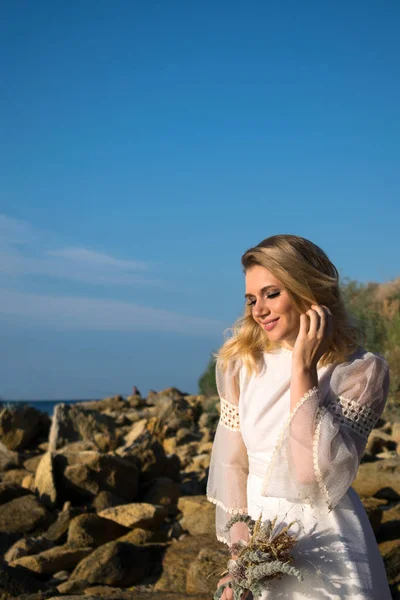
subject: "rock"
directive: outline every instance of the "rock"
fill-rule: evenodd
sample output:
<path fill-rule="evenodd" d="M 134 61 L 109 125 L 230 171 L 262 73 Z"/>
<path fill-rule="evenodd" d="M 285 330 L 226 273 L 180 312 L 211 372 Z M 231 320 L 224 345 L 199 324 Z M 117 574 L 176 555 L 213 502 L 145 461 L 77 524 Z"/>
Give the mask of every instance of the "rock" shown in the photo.
<path fill-rule="evenodd" d="M 67 404 L 61 403 L 56 405 L 53 416 L 51 428 L 49 436 L 49 450 L 54 451 L 72 442 L 81 441 L 94 441 L 100 451 L 105 452 L 116 449 L 115 427 L 113 419 L 94 410 L 85 409 L 73 404 Z"/>
<path fill-rule="evenodd" d="M 36 554 L 53 547 L 55 543 L 43 536 L 37 537 L 27 537 L 20 539 L 9 548 L 4 557 L 7 562 L 10 563 L 15 560 L 31 554 Z"/>
<path fill-rule="evenodd" d="M 193 431 L 187 428 L 180 428 L 177 432 L 175 437 L 177 445 L 179 446 L 193 442 L 199 442 L 202 438 L 202 434 L 196 431 Z"/>
<path fill-rule="evenodd" d="M 53 581 L 56 582 L 60 582 L 65 581 L 69 579 L 70 575 L 69 571 L 65 570 L 63 570 L 53 574 Z"/>
<path fill-rule="evenodd" d="M 146 577 L 149 573 L 151 569 L 151 554 L 147 547 L 134 545 L 128 542 L 112 541 L 97 548 L 88 556 L 81 561 L 74 570 L 71 575 L 71 580 L 83 580 L 88 583 L 94 583 L 126 587 L 133 585 Z"/>
<path fill-rule="evenodd" d="M 167 477 L 175 481 L 179 481 L 180 477 L 180 463 L 178 458 L 174 455 L 167 457 L 163 447 L 154 434 L 147 429 L 144 433 L 136 439 L 134 443 L 129 447 L 125 446 L 117 450 L 118 454 L 127 460 L 132 461 L 139 466 L 140 472 L 140 480 L 144 482 L 148 482 L 161 477 Z"/>
<path fill-rule="evenodd" d="M 82 509 L 73 507 L 69 507 L 59 513 L 56 521 L 52 523 L 45 533 L 45 537 L 50 540 L 57 544 L 64 544 L 67 538 L 69 527 L 71 522 L 74 518 L 82 513 Z"/>
<path fill-rule="evenodd" d="M 31 473 L 36 473 L 36 470 L 43 456 L 43 453 L 39 454 L 31 457 L 23 462 L 23 466 L 25 470 L 29 471 Z"/>
<path fill-rule="evenodd" d="M 0 485 L 0 505 L 4 504 L 16 498 L 28 495 L 29 493 L 27 490 L 15 484 L 3 483 L 3 481 Z"/>
<path fill-rule="evenodd" d="M 379 544 L 379 548 L 385 565 L 386 572 L 388 579 L 390 585 L 392 585 L 400 583 L 400 540 L 391 540 Z"/>
<path fill-rule="evenodd" d="M 120 505 L 128 503 L 127 501 L 112 493 L 108 491 L 101 491 L 95 498 L 92 502 L 92 506 L 96 511 L 98 513 L 105 509 Z"/>
<path fill-rule="evenodd" d="M 19 466 L 19 457 L 18 453 L 10 450 L 0 441 L 0 472 L 5 471 Z"/>
<path fill-rule="evenodd" d="M 201 470 L 203 471 L 209 468 L 211 459 L 210 454 L 199 454 L 193 458 L 191 463 L 187 469 L 194 470 Z"/>
<path fill-rule="evenodd" d="M 36 492 L 42 503 L 51 509 L 57 505 L 58 496 L 55 480 L 53 457 L 51 452 L 47 452 L 42 457 L 37 467 L 34 484 Z"/>
<path fill-rule="evenodd" d="M 38 554 L 23 557 L 13 561 L 9 566 L 20 566 L 34 573 L 42 575 L 51 575 L 56 572 L 62 570 L 68 570 L 72 569 L 83 559 L 93 552 L 93 549 L 89 547 L 83 548 L 71 548 L 66 545 L 61 546 L 56 546 L 47 550 L 43 551 Z"/>
<path fill-rule="evenodd" d="M 188 536 L 170 545 L 167 549 L 164 556 L 162 565 L 163 569 L 160 577 L 154 586 L 154 590 L 160 592 L 174 592 L 182 597 L 186 597 L 187 591 L 187 580 L 188 572 L 192 564 L 197 558 L 201 550 L 215 550 L 219 551 L 224 548 L 223 544 L 215 539 L 215 536 Z M 228 555 L 225 549 L 225 566 L 228 558 Z M 210 599 L 213 596 L 208 593 Z"/>
<path fill-rule="evenodd" d="M 113 521 L 99 517 L 97 514 L 83 514 L 74 518 L 70 524 L 68 533 L 67 544 L 71 547 L 96 547 L 100 545 L 116 539 L 128 532 L 129 529 Z"/>
<path fill-rule="evenodd" d="M 4 407 L 0 412 L 0 437 L 3 443 L 9 450 L 18 451 L 22 451 L 36 438 L 43 432 L 45 421 L 49 426 L 49 416 L 26 404 L 16 405 L 9 407 Z"/>
<path fill-rule="evenodd" d="M 19 533 L 21 534 L 28 533 L 39 528 L 49 526 L 50 516 L 46 508 L 32 495 L 25 495 L 10 501 L 0 506 L 0 531 L 11 533 Z"/>
<path fill-rule="evenodd" d="M 177 511 L 177 505 L 180 494 L 180 484 L 168 478 L 160 478 L 154 480 L 143 498 L 144 502 L 155 505 L 166 506 L 169 515 L 174 515 Z"/>
<path fill-rule="evenodd" d="M 381 500 L 374 498 L 362 498 L 362 502 L 364 507 L 366 511 L 370 522 L 375 535 L 377 535 L 381 526 L 382 516 L 383 515 L 382 502 Z"/>
<path fill-rule="evenodd" d="M 183 517 L 180 522 L 183 528 L 187 530 L 192 535 L 211 534 L 215 532 L 215 505 L 209 502 L 206 497 L 201 495 L 202 496 L 191 496 L 181 497 L 178 503 L 178 508 L 183 513 Z"/>
<path fill-rule="evenodd" d="M 30 475 L 30 473 L 24 469 L 12 469 L 5 472 L 2 478 L 2 482 L 5 483 L 21 485 L 26 476 Z"/>
<path fill-rule="evenodd" d="M 167 509 L 163 506 L 147 504 L 148 503 L 132 503 L 124 505 L 110 508 L 100 512 L 98 516 L 108 519 L 110 519 L 124 526 L 132 529 L 140 527 L 139 528 L 154 530 L 158 529 L 163 523 L 167 515 Z"/>
<path fill-rule="evenodd" d="M 393 440 L 398 444 L 400 444 L 400 421 L 398 421 L 393 423 L 391 435 Z"/>
<path fill-rule="evenodd" d="M 217 589 L 217 585 L 222 573 L 226 568 L 228 556 L 225 547 L 218 549 L 202 549 L 195 560 L 190 565 L 187 574 L 187 585 L 186 590 L 189 594 L 202 593 L 208 593 L 211 599 Z"/>
<path fill-rule="evenodd" d="M 382 525 L 381 526 L 378 539 L 380 542 L 392 540 L 400 539 L 400 504 L 397 505 L 387 510 L 383 511 Z"/>
<path fill-rule="evenodd" d="M 35 487 L 34 482 L 35 484 L 35 478 L 33 474 L 28 474 L 30 475 L 25 476 L 22 481 L 21 483 L 21 487 L 26 489 L 33 493 L 35 492 Z"/>
<path fill-rule="evenodd" d="M 86 499 L 92 499 L 102 491 L 108 491 L 128 502 L 134 501 L 137 497 L 139 473 L 135 464 L 119 456 L 110 454 L 88 453 L 90 455 L 85 457 L 85 464 L 71 464 L 65 468 L 62 479 L 64 487 L 64 496 L 69 498 Z M 83 461 L 82 454 L 79 459 Z M 79 458 L 75 457 L 72 462 Z"/>
<path fill-rule="evenodd" d="M 208 594 L 184 595 L 172 593 L 150 592 L 145 591 L 141 592 L 125 590 L 118 588 L 99 586 L 85 588 L 85 595 L 60 595 L 47 599 L 51 600 L 135 600 L 210 600 L 210 595 Z M 64 594 L 64 590 L 60 593 Z"/>
<path fill-rule="evenodd" d="M 45 586 L 39 582 L 28 574 L 24 569 L 18 568 L 13 568 L 7 565 L 1 557 L 0 560 L 0 597 L 6 600 L 12 600 L 15 598 L 21 598 L 22 595 L 41 591 Z"/>
<path fill-rule="evenodd" d="M 385 450 L 391 451 L 396 449 L 397 444 L 388 433 L 385 433 L 381 430 L 373 429 L 368 439 L 366 447 L 366 452 L 371 454 L 375 456 Z"/>
<path fill-rule="evenodd" d="M 167 529 L 159 529 L 156 531 L 152 531 L 141 528 L 135 528 L 124 535 L 117 540 L 123 542 L 128 542 L 135 545 L 140 545 L 167 542 Z"/>
<path fill-rule="evenodd" d="M 373 496 L 387 499 L 388 500 L 395 500 L 400 499 L 400 458 L 395 459 L 381 460 L 360 464 L 357 477 L 352 486 L 360 496 Z"/>

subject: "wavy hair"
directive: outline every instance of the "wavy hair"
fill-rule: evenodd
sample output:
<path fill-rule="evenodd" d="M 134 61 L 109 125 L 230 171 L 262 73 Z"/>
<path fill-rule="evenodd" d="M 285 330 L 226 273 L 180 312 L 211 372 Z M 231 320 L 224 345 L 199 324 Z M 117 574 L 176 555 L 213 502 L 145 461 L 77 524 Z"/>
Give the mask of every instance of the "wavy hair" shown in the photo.
<path fill-rule="evenodd" d="M 325 305 L 330 309 L 333 317 L 334 327 L 333 339 L 329 348 L 319 361 L 322 365 L 345 361 L 362 343 L 362 335 L 358 328 L 352 323 L 346 311 L 340 291 L 338 271 L 321 248 L 305 238 L 287 234 L 281 234 L 266 238 L 256 246 L 248 249 L 241 258 L 244 274 L 255 265 L 266 267 L 283 285 L 299 314 L 306 312 L 314 304 Z M 253 318 L 251 306 L 246 303 L 243 316 L 232 327 L 232 335 L 223 345 L 216 356 L 224 369 L 232 358 L 240 358 L 250 372 L 259 372 L 261 353 L 275 351 L 278 346 L 270 341 L 266 333 Z"/>

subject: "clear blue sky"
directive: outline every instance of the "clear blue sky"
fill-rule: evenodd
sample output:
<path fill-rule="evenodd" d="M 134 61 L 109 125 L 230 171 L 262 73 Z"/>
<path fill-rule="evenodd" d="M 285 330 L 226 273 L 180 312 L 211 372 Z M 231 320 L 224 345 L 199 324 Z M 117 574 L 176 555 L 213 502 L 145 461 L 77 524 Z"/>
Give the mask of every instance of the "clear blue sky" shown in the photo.
<path fill-rule="evenodd" d="M 244 290 L 239 258 L 246 248 L 275 233 L 293 233 L 307 237 L 323 247 L 344 276 L 364 281 L 385 281 L 399 276 L 400 92 L 399 57 L 400 4 L 395 0 L 319 2 L 209 1 L 176 0 L 139 2 L 134 0 L 8 1 L 2 3 L 0 25 L 1 96 L 0 189 L 0 396 L 11 398 L 68 398 L 127 393 L 134 383 L 144 392 L 173 385 L 194 393 L 211 350 L 223 343 L 223 332 L 242 311 Z"/>

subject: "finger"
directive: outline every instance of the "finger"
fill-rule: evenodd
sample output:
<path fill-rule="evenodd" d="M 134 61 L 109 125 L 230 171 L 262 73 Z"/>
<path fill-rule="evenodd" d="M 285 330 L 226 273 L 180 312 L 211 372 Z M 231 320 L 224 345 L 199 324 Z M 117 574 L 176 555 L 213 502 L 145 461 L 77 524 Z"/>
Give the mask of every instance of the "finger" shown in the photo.
<path fill-rule="evenodd" d="M 306 312 L 309 319 L 309 321 L 308 336 L 313 338 L 316 337 L 318 329 L 319 329 L 319 322 L 320 318 L 318 312 L 312 309 L 311 309 Z"/>
<path fill-rule="evenodd" d="M 307 337 L 308 329 L 308 324 L 309 320 L 306 314 L 301 314 L 300 317 L 300 324 L 298 336 L 300 339 L 304 339 Z"/>
<path fill-rule="evenodd" d="M 327 314 L 327 335 L 330 339 L 333 335 L 334 329 L 334 321 L 333 316 L 331 311 L 327 306 L 323 305 L 323 307 L 325 310 Z"/>
<path fill-rule="evenodd" d="M 327 323 L 328 315 L 326 311 L 324 306 L 320 305 L 312 305 L 312 309 L 316 311 L 318 313 L 319 317 L 319 321 L 318 330 L 320 334 L 324 335 Z"/>

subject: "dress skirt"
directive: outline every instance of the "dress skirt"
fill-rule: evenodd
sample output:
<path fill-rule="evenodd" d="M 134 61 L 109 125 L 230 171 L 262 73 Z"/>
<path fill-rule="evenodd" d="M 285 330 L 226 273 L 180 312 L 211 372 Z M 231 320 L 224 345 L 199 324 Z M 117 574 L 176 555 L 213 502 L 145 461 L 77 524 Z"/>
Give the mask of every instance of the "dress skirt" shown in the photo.
<path fill-rule="evenodd" d="M 281 498 L 263 497 L 261 493 L 262 485 L 262 478 L 250 472 L 247 482 L 248 513 L 256 520 L 262 511 L 262 520 L 278 517 L 277 524 L 286 525 L 296 520 L 296 524 L 291 527 L 291 531 L 297 535 L 297 543 L 292 552 L 294 559 L 293 565 L 301 570 L 305 579 L 299 581 L 296 577 L 284 574 L 280 580 L 272 580 L 269 586 L 263 593 L 261 600 L 301 600 L 305 599 L 324 600 L 392 600 L 384 565 L 369 519 L 357 493 L 351 487 L 336 507 L 328 515 L 323 515 L 309 504 L 293 503 Z"/>

